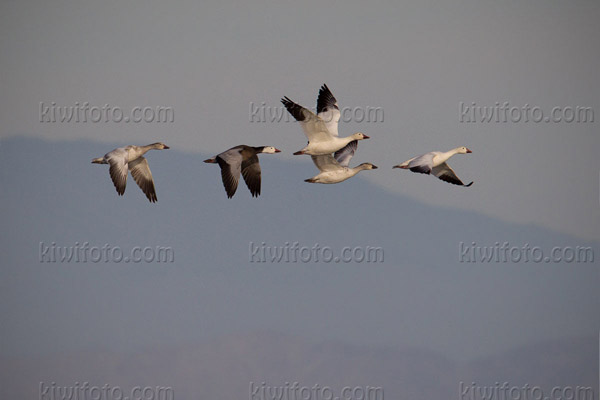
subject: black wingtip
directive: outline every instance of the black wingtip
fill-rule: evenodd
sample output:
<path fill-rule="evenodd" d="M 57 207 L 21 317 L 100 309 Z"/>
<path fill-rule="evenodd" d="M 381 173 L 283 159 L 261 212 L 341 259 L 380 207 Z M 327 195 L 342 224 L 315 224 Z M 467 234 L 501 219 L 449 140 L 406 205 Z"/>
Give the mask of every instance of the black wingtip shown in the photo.
<path fill-rule="evenodd" d="M 411 168 L 407 168 L 411 171 L 417 173 L 421 173 L 429 175 L 431 172 L 431 168 L 427 166 L 422 166 L 416 166 Z"/>
<path fill-rule="evenodd" d="M 474 182 L 473 181 L 468 184 L 464 185 L 464 187 L 470 187 Z"/>
<path fill-rule="evenodd" d="M 298 121 L 303 121 L 305 120 L 305 116 L 303 114 L 303 110 L 302 112 L 303 107 L 296 103 L 291 100 L 286 96 L 287 97 L 282 98 L 281 101 L 289 113 Z"/>
<path fill-rule="evenodd" d="M 287 106 L 289 104 L 294 104 L 294 103 L 291 99 L 286 96 L 284 96 L 281 100 L 282 103 Z"/>
<path fill-rule="evenodd" d="M 330 107 L 339 110 L 338 106 L 336 105 L 337 101 L 326 84 L 323 84 L 319 90 L 319 94 L 317 100 L 317 113 L 323 112 L 329 109 Z"/>

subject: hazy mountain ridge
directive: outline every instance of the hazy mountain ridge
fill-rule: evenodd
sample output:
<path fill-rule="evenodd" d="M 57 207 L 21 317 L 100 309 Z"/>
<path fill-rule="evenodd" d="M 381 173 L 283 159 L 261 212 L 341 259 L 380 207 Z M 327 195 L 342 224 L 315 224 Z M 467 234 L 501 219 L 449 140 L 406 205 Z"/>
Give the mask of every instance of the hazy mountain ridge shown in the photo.
<path fill-rule="evenodd" d="M 477 362 L 460 364 L 434 353 L 421 349 L 361 346 L 329 342 L 314 343 L 297 337 L 269 332 L 255 332 L 248 335 L 236 334 L 200 343 L 147 349 L 137 353 L 89 352 L 64 354 L 38 359 L 5 359 L 2 369 L 2 398 L 38 398 L 40 383 L 67 386 L 87 382 L 92 386 L 119 386 L 126 391 L 136 386 L 162 386 L 171 387 L 177 399 L 249 398 L 250 382 L 255 385 L 282 386 L 296 382 L 301 386 L 327 386 L 338 392 L 344 387 L 382 387 L 386 399 L 412 399 L 455 398 L 461 381 L 468 385 L 494 386 L 496 382 L 519 386 L 528 383 L 548 391 L 556 385 L 587 386 L 597 389 L 597 366 L 594 359 L 597 338 L 576 338 L 527 346 Z"/>

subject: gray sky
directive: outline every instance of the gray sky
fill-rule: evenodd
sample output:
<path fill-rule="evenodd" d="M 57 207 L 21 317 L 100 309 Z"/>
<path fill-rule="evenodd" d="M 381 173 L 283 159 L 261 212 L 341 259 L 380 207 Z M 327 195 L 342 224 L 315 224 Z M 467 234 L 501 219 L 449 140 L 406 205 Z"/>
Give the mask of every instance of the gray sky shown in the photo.
<path fill-rule="evenodd" d="M 509 221 L 535 224 L 588 239 L 600 240 L 599 146 L 598 53 L 600 5 L 592 1 L 563 2 L 547 1 L 516 2 L 445 1 L 412 3 L 384 2 L 366 8 L 363 2 L 241 2 L 237 4 L 182 2 L 167 4 L 160 2 L 129 3 L 31 2 L 3 2 L 0 15 L 2 88 L 0 103 L 1 137 L 25 135 L 56 139 L 84 139 L 130 144 L 163 140 L 174 148 L 191 152 L 217 152 L 237 144 L 272 144 L 284 150 L 283 158 L 304 146 L 305 139 L 296 123 L 250 123 L 250 103 L 278 108 L 283 95 L 312 108 L 320 85 L 327 82 L 342 107 L 382 107 L 384 122 L 350 122 L 340 125 L 342 136 L 361 130 L 373 138 L 362 145 L 356 161 L 371 161 L 382 168 L 364 177 L 386 188 L 432 204 L 471 209 Z M 175 123 L 40 123 L 40 102 L 65 106 L 87 103 L 100 107 L 107 104 L 129 110 L 134 107 L 159 106 L 174 107 Z M 492 107 L 509 101 L 509 107 L 539 107 L 548 115 L 554 107 L 592 107 L 596 123 L 460 122 L 460 102 Z M 434 180 L 391 169 L 392 165 L 431 150 L 445 150 L 461 145 L 469 146 L 474 154 L 454 158 L 451 164 L 462 179 L 476 182 L 470 190 L 448 187 Z M 294 161 L 311 165 L 307 157 Z"/>
<path fill-rule="evenodd" d="M 233 335 L 240 349 L 251 349 L 260 332 L 293 337 L 289 343 L 331 341 L 337 345 L 391 347 L 395 349 L 423 349 L 423 376 L 435 376 L 439 356 L 460 363 L 498 355 L 523 346 L 541 357 L 560 343 L 558 361 L 546 365 L 587 365 L 599 328 L 600 162 L 598 158 L 600 3 L 593 1 L 445 1 L 367 3 L 350 1 L 288 2 L 80 2 L 3 1 L 0 7 L 0 218 L 0 275 L 1 355 L 21 358 L 23 371 L 31 371 L 26 362 L 39 357 L 51 365 L 53 353 L 89 351 L 123 354 L 149 347 L 179 359 L 181 371 L 204 355 L 186 361 L 186 351 L 170 353 L 171 346 L 193 347 L 222 335 Z M 313 185 L 302 182 L 317 173 L 309 157 L 291 155 L 307 142 L 296 122 L 252 122 L 251 107 L 280 108 L 283 95 L 311 109 L 323 82 L 331 88 L 341 107 L 383 109 L 383 120 L 341 122 L 342 137 L 361 130 L 372 138 L 361 143 L 352 164 L 371 162 L 380 167 L 338 185 Z M 382 246 L 386 261 L 380 264 L 249 263 L 249 242 L 277 245 L 293 242 L 333 246 Z M 172 246 L 177 259 L 171 264 L 40 263 L 39 243 L 67 246 L 86 241 L 95 246 Z M 150 143 L 163 140 L 172 150 L 148 153 L 159 201 L 151 205 L 130 179 L 125 197 L 117 197 L 105 167 L 89 163 L 119 145 Z M 242 183 L 234 199 L 226 200 L 217 166 L 202 163 L 203 159 L 238 144 L 277 146 L 283 153 L 261 156 L 263 182 L 261 198 L 253 200 Z M 459 244 L 476 242 L 485 247 L 506 241 L 515 246 L 588 246 L 596 251 L 594 263 L 460 262 Z M 136 107 L 173 107 L 174 122 L 40 122 L 49 116 L 43 107 L 83 105 L 120 107 L 126 114 Z M 594 122 L 524 122 L 467 122 L 462 107 L 500 107 L 507 101 L 509 107 L 539 108 L 548 117 L 553 108 L 587 107 L 594 112 Z M 404 160 L 432 150 L 447 150 L 465 144 L 474 153 L 454 157 L 449 163 L 464 181 L 476 181 L 471 188 L 456 187 L 429 177 L 391 168 Z M 226 340 L 205 362 L 243 359 Z M 282 349 L 261 338 L 261 346 L 280 358 Z M 410 371 L 410 359 L 385 361 Z M 480 370 L 483 375 L 499 376 L 502 368 Z M 569 343 L 583 343 L 571 360 Z M 192 394 L 197 380 L 183 374 Z M 114 372 L 113 364 L 105 360 L 101 367 Z M 563 376 L 548 367 L 546 377 Z M 454 374 L 445 378 L 455 385 Z"/>

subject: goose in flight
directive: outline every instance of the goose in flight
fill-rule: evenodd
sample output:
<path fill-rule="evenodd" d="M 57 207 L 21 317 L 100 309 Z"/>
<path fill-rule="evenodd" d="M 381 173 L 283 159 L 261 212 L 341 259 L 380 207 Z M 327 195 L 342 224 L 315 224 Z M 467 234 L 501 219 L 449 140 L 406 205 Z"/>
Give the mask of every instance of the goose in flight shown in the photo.
<path fill-rule="evenodd" d="M 345 147 L 339 150 L 334 154 L 311 156 L 312 160 L 316 167 L 320 170 L 319 174 L 304 181 L 310 183 L 333 184 L 344 181 L 352 177 L 362 170 L 366 170 L 377 169 L 378 167 L 370 163 L 363 163 L 353 168 L 349 168 L 349 161 L 353 156 L 357 148 L 358 143 L 355 139 Z"/>
<path fill-rule="evenodd" d="M 456 154 L 463 154 L 472 153 L 472 151 L 463 146 L 445 152 L 433 151 L 413 158 L 393 167 L 394 168 L 410 169 L 413 172 L 427 174 L 432 174 L 443 181 L 458 185 L 467 187 L 471 186 L 474 182 L 465 185 L 458 177 L 452 169 L 446 162 L 450 158 Z"/>
<path fill-rule="evenodd" d="M 317 102 L 317 113 L 316 115 L 311 111 L 294 102 L 287 97 L 282 98 L 281 101 L 288 111 L 300 124 L 308 140 L 308 145 L 299 151 L 294 153 L 294 155 L 304 154 L 315 155 L 329 155 L 343 148 L 353 141 L 367 139 L 370 137 L 362 133 L 356 133 L 347 137 L 339 137 L 338 132 L 338 124 L 340 117 L 340 113 L 337 101 L 325 83 L 320 89 Z"/>
<path fill-rule="evenodd" d="M 245 145 L 240 145 L 229 149 L 209 159 L 203 161 L 206 163 L 216 163 L 220 165 L 223 184 L 225 188 L 228 198 L 232 198 L 236 191 L 241 173 L 247 186 L 253 197 L 259 197 L 261 189 L 261 170 L 258 157 L 257 155 L 261 153 L 271 154 L 280 152 L 281 151 L 271 146 L 253 147 Z"/>
<path fill-rule="evenodd" d="M 134 180 L 144 193 L 150 202 L 156 202 L 157 200 L 153 178 L 147 160 L 143 155 L 150 150 L 157 150 L 170 149 L 165 143 L 158 142 L 144 146 L 129 145 L 125 147 L 121 147 L 113 150 L 102 157 L 93 159 L 91 163 L 104 164 L 110 164 L 109 173 L 117 192 L 120 196 L 125 193 L 128 171 L 129 170 Z"/>

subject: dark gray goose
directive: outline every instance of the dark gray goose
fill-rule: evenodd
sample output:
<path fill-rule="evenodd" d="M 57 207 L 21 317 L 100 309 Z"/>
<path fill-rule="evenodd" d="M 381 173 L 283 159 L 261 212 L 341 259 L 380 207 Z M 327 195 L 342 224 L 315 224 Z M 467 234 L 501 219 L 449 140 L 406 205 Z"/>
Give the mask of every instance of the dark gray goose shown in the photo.
<path fill-rule="evenodd" d="M 100 158 L 94 158 L 91 163 L 104 164 L 110 164 L 109 173 L 117 192 L 120 196 L 125 193 L 128 171 L 129 170 L 136 183 L 144 193 L 150 202 L 156 202 L 157 200 L 153 178 L 147 160 L 143 155 L 150 150 L 157 150 L 170 149 L 165 143 L 158 142 L 144 146 L 131 145 L 115 149 Z"/>
<path fill-rule="evenodd" d="M 216 163 L 220 165 L 223 184 L 228 198 L 232 198 L 237 189 L 240 176 L 240 172 L 243 177 L 245 182 L 253 197 L 259 197 L 261 190 L 261 170 L 258 157 L 258 154 L 262 153 L 273 154 L 281 151 L 271 146 L 254 147 L 245 145 L 240 145 L 229 149 L 209 159 L 203 161 L 206 163 Z"/>

